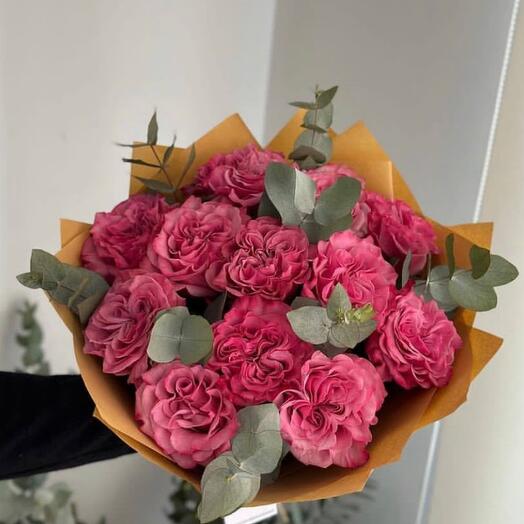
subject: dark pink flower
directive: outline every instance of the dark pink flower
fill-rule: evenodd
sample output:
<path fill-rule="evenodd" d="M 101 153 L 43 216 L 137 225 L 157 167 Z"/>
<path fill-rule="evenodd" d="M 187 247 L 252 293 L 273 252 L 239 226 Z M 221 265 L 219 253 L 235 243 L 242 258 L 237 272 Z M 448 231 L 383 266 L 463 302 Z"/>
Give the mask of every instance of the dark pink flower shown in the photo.
<path fill-rule="evenodd" d="M 206 281 L 205 274 L 210 265 L 214 263 L 220 266 L 230 257 L 233 250 L 235 237 L 248 218 L 244 211 L 229 204 L 212 201 L 202 203 L 197 197 L 190 197 L 179 207 L 175 208 L 166 214 L 162 227 L 148 248 L 147 258 L 143 264 L 145 268 L 157 270 L 171 279 L 177 290 L 187 289 L 188 293 L 194 296 L 208 296 L 214 293 Z"/>
<path fill-rule="evenodd" d="M 84 353 L 103 357 L 103 372 L 118 375 L 129 375 L 129 382 L 136 383 L 147 368 L 147 347 L 151 330 L 158 312 L 172 307 L 184 305 L 184 300 L 178 296 L 173 285 L 167 278 L 159 274 L 137 271 L 126 274 L 127 280 L 117 279 L 91 317 L 85 331 L 85 340 Z"/>
<path fill-rule="evenodd" d="M 283 226 L 275 219 L 267 217 L 251 220 L 238 232 L 232 254 L 226 263 L 216 262 L 212 264 L 206 275 L 209 286 L 217 290 L 226 290 L 236 296 L 256 295 L 273 300 L 283 300 L 293 292 L 298 284 L 304 283 L 308 268 L 308 240 L 303 230 L 294 226 Z"/>
<path fill-rule="evenodd" d="M 412 252 L 412 261 L 410 267 L 411 274 L 419 273 L 423 268 L 430 253 L 438 253 L 438 248 L 436 244 L 436 236 L 430 223 L 416 214 L 403 200 L 389 200 L 376 193 L 366 192 L 365 203 L 369 207 L 368 218 L 368 232 L 388 257 L 397 258 L 402 261 L 408 252 Z"/>
<path fill-rule="evenodd" d="M 135 414 L 141 430 L 155 441 L 162 451 L 181 467 L 188 469 L 201 465 L 205 466 L 216 457 L 230 449 L 230 442 L 236 433 L 239 426 L 235 408 L 229 398 L 229 393 L 222 388 L 217 374 L 199 365 L 187 366 L 177 361 L 166 364 L 156 365 L 143 375 L 143 380 L 136 393 Z"/>
<path fill-rule="evenodd" d="M 339 164 L 328 163 L 317 168 L 305 171 L 316 183 L 316 194 L 317 198 L 324 190 L 330 187 L 339 179 L 344 176 L 354 178 L 360 182 L 362 190 L 361 197 L 353 208 L 352 213 L 353 222 L 351 228 L 358 236 L 363 237 L 367 235 L 367 216 L 369 209 L 365 202 L 365 181 L 347 166 Z"/>
<path fill-rule="evenodd" d="M 90 234 L 83 247 L 81 256 L 82 266 L 99 273 L 111 283 L 120 270 L 138 268 L 146 253 L 147 247 L 152 238 L 158 230 L 168 206 L 160 195 L 144 194 L 137 194 L 120 203 L 110 213 L 97 213 Z"/>
<path fill-rule="evenodd" d="M 371 336 L 367 343 L 366 350 L 370 359 L 375 365 L 383 380 L 393 380 L 403 388 L 408 389 L 419 386 L 424 388 L 441 387 L 447 384 L 451 376 L 455 352 L 462 344 L 454 325 L 434 301 L 426 302 L 412 291 L 398 293 L 392 299 L 383 323 Z"/>
<path fill-rule="evenodd" d="M 195 183 L 186 189 L 187 194 L 192 193 L 196 195 L 210 196 L 243 207 L 250 207 L 258 204 L 264 190 L 264 181 L 265 169 L 270 162 L 285 162 L 285 158 L 282 154 L 266 150 L 260 150 L 254 143 L 226 154 L 218 154 L 214 156 L 205 164 L 199 168 Z"/>
<path fill-rule="evenodd" d="M 318 299 L 321 303 L 326 304 L 336 284 L 341 283 L 347 291 L 353 306 L 360 307 L 368 304 L 372 305 L 375 312 L 375 317 L 379 322 L 387 305 L 391 287 L 395 285 L 397 275 L 393 267 L 384 260 L 380 248 L 374 244 L 370 237 L 362 239 L 351 231 L 335 232 L 328 241 L 320 241 L 317 246 L 317 254 L 312 263 L 311 271 L 303 289 L 303 295 L 309 297 Z"/>
<path fill-rule="evenodd" d="M 340 354 L 331 359 L 318 351 L 302 366 L 302 381 L 298 388 L 284 391 L 277 399 L 276 403 L 280 410 L 281 431 L 284 439 L 290 444 L 292 454 L 301 462 L 325 468 L 334 464 L 342 467 L 353 468 L 363 465 L 368 459 L 367 445 L 372 439 L 370 426 L 377 422 L 376 412 L 380 409 L 386 395 L 386 391 L 378 373 L 370 362 L 351 354 Z"/>
<path fill-rule="evenodd" d="M 268 300 L 255 296 L 238 298 L 231 309 L 225 316 L 223 320 L 213 325 L 214 340 L 213 345 L 213 354 L 206 366 L 222 375 L 226 385 L 231 392 L 233 401 L 237 406 L 253 405 L 273 401 L 282 390 L 296 385 L 300 379 L 300 370 L 303 363 L 311 356 L 313 349 L 311 345 L 300 340 L 293 331 L 286 316 L 291 308 L 283 302 Z"/>

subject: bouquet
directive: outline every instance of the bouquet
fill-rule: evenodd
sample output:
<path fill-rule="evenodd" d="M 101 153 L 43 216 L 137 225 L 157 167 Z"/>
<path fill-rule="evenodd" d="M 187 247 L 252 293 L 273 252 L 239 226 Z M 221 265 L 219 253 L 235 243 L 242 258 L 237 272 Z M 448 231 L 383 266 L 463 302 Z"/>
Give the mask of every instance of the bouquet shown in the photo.
<path fill-rule="evenodd" d="M 65 220 L 61 224 L 62 248 L 56 257 L 40 249 L 32 252 L 30 271 L 17 277 L 24 286 L 44 289 L 72 334 L 80 371 L 96 406 L 96 416 L 141 455 L 190 482 L 203 491 L 198 518 L 207 523 L 248 504 L 319 499 L 361 490 L 373 469 L 398 459 L 412 432 L 451 413 L 465 400 L 469 384 L 500 346 L 502 340 L 473 328 L 475 312 L 493 309 L 498 302 L 494 288 L 514 280 L 519 272 L 509 261 L 490 252 L 491 223 L 444 227 L 424 216 L 408 187 L 369 131 L 360 122 L 340 135 L 330 130 L 336 87 L 316 91 L 312 102 L 292 102 L 300 110 L 263 150 L 236 114 L 185 149 L 159 146 L 156 113 L 148 124 L 147 141 L 124 145 L 132 149 L 130 197 L 108 212 L 97 213 L 92 225 Z"/>

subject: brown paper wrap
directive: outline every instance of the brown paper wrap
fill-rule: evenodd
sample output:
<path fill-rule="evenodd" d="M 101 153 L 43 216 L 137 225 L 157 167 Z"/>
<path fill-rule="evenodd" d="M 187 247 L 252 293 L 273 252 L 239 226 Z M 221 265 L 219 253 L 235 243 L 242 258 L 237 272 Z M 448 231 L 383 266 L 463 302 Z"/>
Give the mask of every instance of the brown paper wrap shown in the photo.
<path fill-rule="evenodd" d="M 253 504 L 320 499 L 362 490 L 373 469 L 398 460 L 410 436 L 418 429 L 451 413 L 466 400 L 470 383 L 500 347 L 502 339 L 473 328 L 474 315 L 471 311 L 460 310 L 454 322 L 464 342 L 463 346 L 456 354 L 453 376 L 449 384 L 441 389 L 398 391 L 388 397 L 379 414 L 379 422 L 373 429 L 373 440 L 369 447 L 370 458 L 367 464 L 357 469 L 351 470 L 333 466 L 326 469 L 306 466 L 292 460 L 286 461 L 276 482 L 263 488 Z M 78 320 L 64 305 L 52 303 L 72 334 L 77 362 L 87 388 L 96 405 L 95 416 L 130 446 L 148 460 L 199 487 L 200 471 L 184 470 L 167 459 L 151 439 L 139 431 L 134 419 L 134 398 L 122 379 L 102 373 L 101 360 L 83 353 L 83 334 Z M 387 196 L 404 200 L 420 213 L 420 207 L 398 171 L 371 133 L 360 122 L 340 134 L 330 132 L 333 139 L 333 161 L 347 165 L 365 179 L 367 188 Z M 216 153 L 224 153 L 256 141 L 239 116 L 234 114 L 196 141 L 196 159 L 186 177 L 185 184 L 194 177 L 196 169 Z M 432 221 L 442 253 L 445 235 L 454 232 L 457 265 L 468 266 L 468 253 L 472 242 L 488 248 L 491 242 L 492 224 L 469 224 L 447 227 Z M 61 220 L 61 250 L 58 254 L 59 260 L 78 266 L 81 248 L 91 225 L 67 220 Z M 287 154 L 291 151 L 296 138 L 301 131 L 302 111 L 298 111 L 269 144 L 268 148 Z M 175 148 L 167 169 L 172 180 L 176 180 L 182 170 L 190 150 Z M 162 179 L 155 169 L 132 164 L 132 175 Z M 134 157 L 153 162 L 156 158 L 149 148 L 133 149 Z M 130 194 L 143 191 L 145 186 L 131 176 Z M 156 152 L 161 159 L 165 147 L 156 145 Z M 444 262 L 443 255 L 435 257 L 435 263 Z"/>

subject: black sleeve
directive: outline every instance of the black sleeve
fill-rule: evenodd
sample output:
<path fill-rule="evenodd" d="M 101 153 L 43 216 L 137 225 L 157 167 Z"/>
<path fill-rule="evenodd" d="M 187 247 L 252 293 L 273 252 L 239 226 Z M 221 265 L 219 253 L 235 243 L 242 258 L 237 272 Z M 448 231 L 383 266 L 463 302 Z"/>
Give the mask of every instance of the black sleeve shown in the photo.
<path fill-rule="evenodd" d="M 79 375 L 40 376 L 21 373 L 0 372 L 0 480 L 25 476 L 67 468 L 116 457 L 134 452 L 93 416 L 94 405 Z"/>

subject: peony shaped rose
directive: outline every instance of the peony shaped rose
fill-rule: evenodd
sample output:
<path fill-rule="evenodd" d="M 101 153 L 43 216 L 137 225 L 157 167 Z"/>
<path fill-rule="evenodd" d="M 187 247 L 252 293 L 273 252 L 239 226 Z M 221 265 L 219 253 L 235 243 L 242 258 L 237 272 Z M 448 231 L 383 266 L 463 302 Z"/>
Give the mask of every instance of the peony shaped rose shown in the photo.
<path fill-rule="evenodd" d="M 292 387 L 299 382 L 301 366 L 311 356 L 313 349 L 311 345 L 300 340 L 293 331 L 286 316 L 291 309 L 287 304 L 277 301 L 271 301 L 257 296 L 238 298 L 223 320 L 213 325 L 213 353 L 207 366 L 221 375 L 232 394 L 232 401 L 239 407 L 273 401 L 282 390 Z"/>
<path fill-rule="evenodd" d="M 191 193 L 198 195 L 211 196 L 241 207 L 250 207 L 258 204 L 264 190 L 264 181 L 265 169 L 270 162 L 282 162 L 286 160 L 282 154 L 266 150 L 260 150 L 254 143 L 226 154 L 218 154 L 214 156 L 205 164 L 199 168 L 195 183 L 186 189 L 186 193 Z"/>
<path fill-rule="evenodd" d="M 369 338 L 366 347 L 367 355 L 375 365 L 383 380 L 393 380 L 403 388 L 408 389 L 418 386 L 424 388 L 441 387 L 447 384 L 451 376 L 455 352 L 462 344 L 454 325 L 438 307 L 435 301 L 426 302 L 412 291 L 399 292 L 392 298 L 384 323 Z"/>
<path fill-rule="evenodd" d="M 138 268 L 146 253 L 148 244 L 160 227 L 164 214 L 167 210 L 168 206 L 160 195 L 142 194 L 137 194 L 120 203 L 109 213 L 100 212 L 95 214 L 95 219 L 88 238 L 84 244 L 81 255 L 82 266 L 99 273 L 111 283 L 119 271 Z"/>
<path fill-rule="evenodd" d="M 297 285 L 304 282 L 308 269 L 308 238 L 299 227 L 280 225 L 278 220 L 268 217 L 261 217 L 250 221 L 237 234 L 231 256 L 225 264 L 218 262 L 213 263 L 206 275 L 209 286 L 221 291 L 226 290 L 236 296 L 256 295 L 273 300 L 283 300 L 293 292 Z"/>
<path fill-rule="evenodd" d="M 368 216 L 368 229 L 369 233 L 387 256 L 403 260 L 408 252 L 412 252 L 412 261 L 410 267 L 411 274 L 417 274 L 422 270 L 430 253 L 438 253 L 438 248 L 436 244 L 436 236 L 430 223 L 425 219 L 417 215 L 403 200 L 389 200 L 376 193 L 367 192 L 365 196 L 365 202 L 369 209 Z"/>
<path fill-rule="evenodd" d="M 189 469 L 201 465 L 206 465 L 216 457 L 230 449 L 230 442 L 239 427 L 235 408 L 229 398 L 229 393 L 222 389 L 218 375 L 214 372 L 199 365 L 187 366 L 177 361 L 166 364 L 156 365 L 143 375 L 143 380 L 136 393 L 135 415 L 141 430 L 153 439 L 166 455 L 183 468 Z"/>
<path fill-rule="evenodd" d="M 118 375 L 129 375 L 129 382 L 136 383 L 147 368 L 148 359 L 146 354 L 150 333 L 157 313 L 168 308 L 184 305 L 184 300 L 178 296 L 172 283 L 161 274 L 147 273 L 139 271 L 130 271 L 127 280 L 117 279 L 91 317 L 85 331 L 85 341 L 84 352 L 103 358 L 103 372 Z"/>
<path fill-rule="evenodd" d="M 337 282 L 343 285 L 348 294 L 353 306 L 360 307 L 370 304 L 375 311 L 375 319 L 380 322 L 389 299 L 391 287 L 395 285 L 397 275 L 393 267 L 384 260 L 380 248 L 374 244 L 370 236 L 362 239 L 351 231 L 335 232 L 328 241 L 320 241 L 317 246 L 317 254 L 312 263 L 311 271 L 303 289 L 303 295 L 312 298 L 318 299 L 321 303 L 326 304 Z"/>
<path fill-rule="evenodd" d="M 302 366 L 302 380 L 299 388 L 284 391 L 275 401 L 280 411 L 281 430 L 283 437 L 289 444 L 293 455 L 301 462 L 325 468 L 334 464 L 342 467 L 353 468 L 363 465 L 369 457 L 365 447 L 372 439 L 370 426 L 377 422 L 376 412 L 380 409 L 386 395 L 386 391 L 378 373 L 370 362 L 351 354 L 340 354 L 331 359 L 318 351 Z"/>
<path fill-rule="evenodd" d="M 148 248 L 146 261 L 142 264 L 146 268 L 157 271 L 169 277 L 178 290 L 186 289 L 189 294 L 195 296 L 208 296 L 214 294 L 211 286 L 206 282 L 205 273 L 211 264 L 222 265 L 230 256 L 234 248 L 235 237 L 248 217 L 245 212 L 229 204 L 214 201 L 204 202 L 195 197 L 190 197 L 181 205 L 166 214 L 162 227 Z"/>
<path fill-rule="evenodd" d="M 316 198 L 326 189 L 330 187 L 340 178 L 345 176 L 357 179 L 361 183 L 362 192 L 361 197 L 352 210 L 352 216 L 353 220 L 351 228 L 358 236 L 363 237 L 367 235 L 367 216 L 370 209 L 365 202 L 365 183 L 364 179 L 360 178 L 356 173 L 346 166 L 339 164 L 329 163 L 305 172 L 315 181 L 316 187 Z"/>

